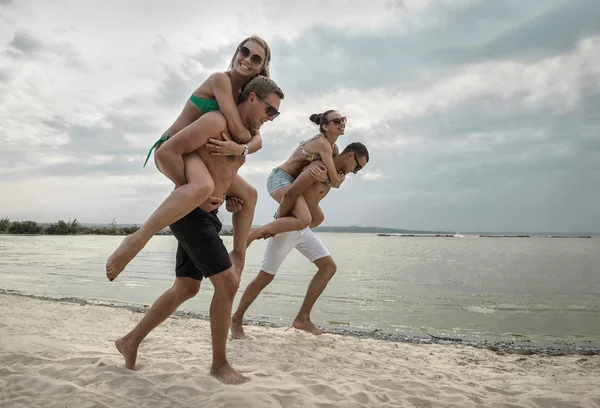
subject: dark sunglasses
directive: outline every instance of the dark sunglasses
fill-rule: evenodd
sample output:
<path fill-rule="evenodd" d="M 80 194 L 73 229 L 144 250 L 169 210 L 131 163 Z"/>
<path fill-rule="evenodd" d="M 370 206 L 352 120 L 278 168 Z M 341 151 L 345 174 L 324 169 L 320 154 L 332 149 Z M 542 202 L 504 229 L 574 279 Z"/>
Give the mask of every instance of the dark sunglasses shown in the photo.
<path fill-rule="evenodd" d="M 362 164 L 361 166 L 359 162 L 356 154 L 352 155 L 354 156 L 357 165 L 356 168 L 354 170 L 355 173 L 361 170 L 362 168 Z"/>
<path fill-rule="evenodd" d="M 279 115 L 280 115 L 280 112 L 275 108 L 267 102 L 262 98 L 258 96 L 257 96 L 259 100 L 263 102 L 267 107 L 266 112 L 267 116 L 275 118 Z"/>
<path fill-rule="evenodd" d="M 250 59 L 253 64 L 258 65 L 262 63 L 263 62 L 263 58 L 259 55 L 255 54 L 251 54 L 251 52 L 247 47 L 243 46 L 241 46 L 238 50 L 241 55 L 244 59 L 251 55 Z"/>
<path fill-rule="evenodd" d="M 347 123 L 347 119 L 346 117 L 343 117 L 339 118 L 335 118 L 330 120 L 329 122 L 332 122 L 336 125 L 345 124 Z"/>

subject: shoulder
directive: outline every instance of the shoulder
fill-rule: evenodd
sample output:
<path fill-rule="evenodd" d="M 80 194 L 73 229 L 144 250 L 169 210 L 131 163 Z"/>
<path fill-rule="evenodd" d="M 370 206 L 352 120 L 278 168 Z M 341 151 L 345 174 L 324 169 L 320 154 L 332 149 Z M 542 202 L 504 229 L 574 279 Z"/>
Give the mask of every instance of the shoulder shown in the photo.
<path fill-rule="evenodd" d="M 216 72 L 212 74 L 208 77 L 208 81 L 214 85 L 227 86 L 231 87 L 231 80 L 229 76 L 224 72 Z"/>
<path fill-rule="evenodd" d="M 324 137 L 318 137 L 314 139 L 311 142 L 313 145 L 324 149 L 328 151 L 331 150 L 331 146 L 328 140 Z"/>

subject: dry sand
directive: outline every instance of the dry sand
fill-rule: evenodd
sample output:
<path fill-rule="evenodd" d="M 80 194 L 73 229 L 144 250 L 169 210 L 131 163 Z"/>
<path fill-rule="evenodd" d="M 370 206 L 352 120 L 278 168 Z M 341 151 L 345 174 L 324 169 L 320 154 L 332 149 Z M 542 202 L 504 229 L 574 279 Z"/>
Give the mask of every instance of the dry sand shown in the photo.
<path fill-rule="evenodd" d="M 250 378 L 250 382 L 240 386 L 225 386 L 207 374 L 211 354 L 208 321 L 176 317 L 170 318 L 152 333 L 141 345 L 136 372 L 124 368 L 122 358 L 113 345 L 114 340 L 129 331 L 143 316 L 126 309 L 52 301 L 0 293 L 0 407 L 218 407 L 526 407 L 600 407 L 600 357 L 571 356 L 555 357 L 500 355 L 491 351 L 462 346 L 418 345 L 335 335 L 314 336 L 293 329 L 248 327 L 249 339 L 229 341 L 229 354 L 232 364 Z"/>

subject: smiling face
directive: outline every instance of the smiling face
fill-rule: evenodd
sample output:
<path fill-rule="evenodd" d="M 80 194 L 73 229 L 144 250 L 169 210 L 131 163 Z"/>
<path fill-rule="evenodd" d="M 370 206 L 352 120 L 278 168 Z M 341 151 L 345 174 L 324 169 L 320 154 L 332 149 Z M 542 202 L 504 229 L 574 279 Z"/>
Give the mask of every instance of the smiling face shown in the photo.
<path fill-rule="evenodd" d="M 266 51 L 257 41 L 249 40 L 242 44 L 237 50 L 233 60 L 233 65 L 232 69 L 242 76 L 250 78 L 257 74 L 262 70 L 266 57 Z"/>
<path fill-rule="evenodd" d="M 245 126 L 256 129 L 260 128 L 262 124 L 273 120 L 279 115 L 280 103 L 285 97 L 283 92 L 273 80 L 265 76 L 259 75 L 249 81 L 243 89 L 239 99 L 239 107 Z"/>
<path fill-rule="evenodd" d="M 327 116 L 325 124 L 323 123 L 322 127 L 326 134 L 330 134 L 336 136 L 343 135 L 345 130 L 345 126 L 347 122 L 347 118 L 343 116 L 339 111 L 333 111 L 335 112 L 330 112 Z"/>
<path fill-rule="evenodd" d="M 251 93 L 247 100 L 251 103 L 250 113 L 248 117 L 250 124 L 253 128 L 258 129 L 266 122 L 274 120 L 279 114 L 279 110 L 281 99 L 275 92 L 271 92 L 265 97 L 259 97 L 256 93 Z"/>

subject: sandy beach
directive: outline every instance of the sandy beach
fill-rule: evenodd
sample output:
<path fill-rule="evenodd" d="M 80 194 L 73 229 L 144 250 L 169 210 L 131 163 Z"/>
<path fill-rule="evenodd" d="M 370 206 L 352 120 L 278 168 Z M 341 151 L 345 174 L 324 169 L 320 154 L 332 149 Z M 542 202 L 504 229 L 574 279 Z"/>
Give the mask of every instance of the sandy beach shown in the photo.
<path fill-rule="evenodd" d="M 207 374 L 211 354 L 208 321 L 173 316 L 151 334 L 141 346 L 135 371 L 127 370 L 113 343 L 117 337 L 126 333 L 141 317 L 140 313 L 120 308 L 49 300 L 9 294 L 0 295 L 0 407 L 277 407 L 600 407 L 600 356 L 569 356 L 553 357 L 512 355 L 457 345 L 419 345 L 328 334 L 318 337 L 292 329 L 251 326 L 247 327 L 248 339 L 229 341 L 229 354 L 232 364 L 252 380 L 242 386 L 225 386 Z"/>

